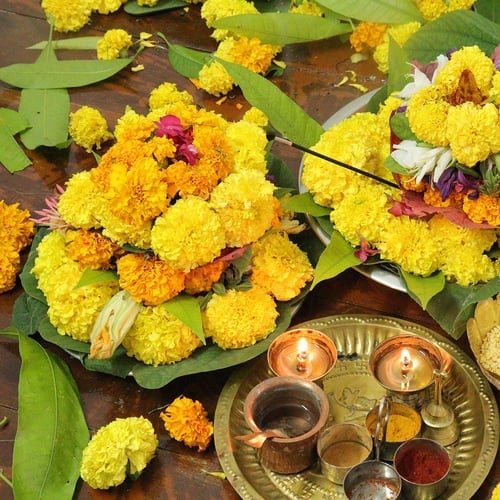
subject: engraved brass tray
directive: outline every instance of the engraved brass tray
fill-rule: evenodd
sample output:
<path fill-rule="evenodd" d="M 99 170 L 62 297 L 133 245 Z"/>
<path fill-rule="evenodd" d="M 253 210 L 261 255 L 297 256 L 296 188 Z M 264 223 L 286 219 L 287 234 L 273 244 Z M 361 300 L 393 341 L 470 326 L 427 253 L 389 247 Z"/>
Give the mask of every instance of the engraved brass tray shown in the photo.
<path fill-rule="evenodd" d="M 417 324 L 385 316 L 353 315 L 327 317 L 297 325 L 319 330 L 332 338 L 338 350 L 338 359 L 334 369 L 321 381 L 330 404 L 330 419 L 327 424 L 345 421 L 363 423 L 366 415 L 378 402 L 385 391 L 369 373 L 368 360 L 375 346 L 386 338 L 404 333 L 413 333 L 429 339 L 441 348 L 447 376 L 442 395 L 454 409 L 460 432 L 459 441 L 449 449 L 454 460 L 447 489 L 442 498 L 469 500 L 484 481 L 494 462 L 499 443 L 499 414 L 495 398 L 490 385 L 475 363 L 462 350 L 442 336 Z M 250 432 L 243 417 L 243 403 L 250 389 L 266 378 L 274 376 L 267 366 L 266 355 L 262 356 L 234 372 L 223 389 L 216 408 L 214 423 L 214 440 L 220 463 L 228 480 L 243 499 L 326 499 L 345 498 L 342 486 L 334 484 L 321 475 L 318 462 L 300 474 L 280 475 L 263 468 L 257 459 L 257 450 L 233 438 Z"/>

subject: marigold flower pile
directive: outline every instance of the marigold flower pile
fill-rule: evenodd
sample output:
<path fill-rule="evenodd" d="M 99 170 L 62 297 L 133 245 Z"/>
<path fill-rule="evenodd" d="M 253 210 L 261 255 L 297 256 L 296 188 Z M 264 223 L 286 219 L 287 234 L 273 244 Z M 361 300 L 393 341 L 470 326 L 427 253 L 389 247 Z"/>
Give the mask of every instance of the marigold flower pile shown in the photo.
<path fill-rule="evenodd" d="M 353 247 L 367 246 L 384 260 L 394 262 L 407 272 L 425 277 L 440 269 L 448 281 L 467 286 L 487 281 L 500 274 L 500 263 L 490 251 L 495 247 L 500 219 L 498 156 L 500 152 L 500 121 L 499 117 L 500 73 L 494 63 L 495 55 L 491 58 L 474 46 L 460 49 L 449 56 L 442 56 L 429 68 L 415 68 L 413 81 L 400 92 L 389 97 L 376 114 L 363 112 L 357 113 L 325 132 L 313 149 L 384 178 L 393 179 L 393 173 L 384 165 L 388 157 L 407 173 L 399 178 L 405 190 L 401 191 L 363 176 L 338 167 L 310 155 L 306 155 L 301 179 L 318 204 L 332 208 L 330 218 L 335 227 Z M 390 124 L 394 119 L 407 120 L 406 139 L 394 138 Z M 426 194 L 409 191 L 410 187 Z"/>
<path fill-rule="evenodd" d="M 289 231 L 301 228 L 274 195 L 276 186 L 267 178 L 265 116 L 255 109 L 249 110 L 239 122 L 229 122 L 216 113 L 196 107 L 189 93 L 179 91 L 174 84 L 166 83 L 153 90 L 150 96 L 150 112 L 143 116 L 128 108 L 114 128 L 115 143 L 103 154 L 97 168 L 77 173 L 70 178 L 57 202 L 57 213 L 40 221 L 54 228 L 39 243 L 33 271 L 47 300 L 49 320 L 59 333 L 92 344 L 91 352 L 94 357 L 108 357 L 121 342 L 129 356 L 151 365 L 171 364 L 188 357 L 203 344 L 198 335 L 162 305 L 182 294 L 199 300 L 205 338 L 225 349 L 245 347 L 265 338 L 275 329 L 278 316 L 277 302 L 295 298 L 313 277 L 313 269 L 307 255 L 289 237 Z M 83 109 L 71 118 L 75 141 L 87 149 L 101 142 L 86 122 L 95 123 L 95 113 Z M 87 270 L 112 271 L 110 279 L 83 286 L 76 286 Z M 126 295 L 112 301 L 120 291 Z"/>
<path fill-rule="evenodd" d="M 34 224 L 30 219 L 30 215 L 29 211 L 20 209 L 18 203 L 10 205 L 0 199 L 0 240 L 2 243 L 2 251 L 0 257 L 0 293 L 4 293 L 14 288 L 21 264 L 21 257 L 20 253 L 31 241 L 34 234 Z"/>

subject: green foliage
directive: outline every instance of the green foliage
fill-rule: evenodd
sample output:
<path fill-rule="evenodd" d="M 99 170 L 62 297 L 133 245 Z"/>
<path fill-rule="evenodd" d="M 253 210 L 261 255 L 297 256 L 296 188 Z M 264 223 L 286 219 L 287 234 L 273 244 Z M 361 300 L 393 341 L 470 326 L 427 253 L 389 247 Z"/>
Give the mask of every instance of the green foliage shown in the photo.
<path fill-rule="evenodd" d="M 14 137 L 16 134 L 29 128 L 30 124 L 26 117 L 16 111 L 5 108 L 0 108 L 0 163 L 4 165 L 10 173 L 21 171 L 32 163 L 28 156 L 24 152 L 17 142 Z"/>
<path fill-rule="evenodd" d="M 198 78 L 200 70 L 202 69 L 204 65 L 210 61 L 212 57 L 210 54 L 167 42 L 168 46 L 168 58 L 171 65 L 178 73 L 187 78 Z"/>
<path fill-rule="evenodd" d="M 175 9 L 181 7 L 185 7 L 189 5 L 188 3 L 181 0 L 158 0 L 157 4 L 151 7 L 147 6 L 140 6 L 136 0 L 126 2 L 124 6 L 124 11 L 129 14 L 138 16 L 151 14 L 152 13 Z"/>
<path fill-rule="evenodd" d="M 46 350 L 36 341 L 18 333 L 19 347 L 22 362 L 19 378 L 19 394 L 18 423 L 13 455 L 13 490 L 15 498 L 20 500 L 66 498 L 72 498 L 76 483 L 79 478 L 81 455 L 89 439 L 89 432 L 85 419 L 79 396 L 78 388 L 66 364 L 54 354 Z M 0 332 L 0 334 L 12 335 L 17 332 L 13 328 Z M 73 437 L 69 440 L 65 439 L 69 435 Z"/>
<path fill-rule="evenodd" d="M 312 118 L 296 103 L 271 82 L 265 78 L 237 64 L 217 59 L 225 68 L 240 87 L 247 101 L 253 106 L 259 109 L 266 114 L 272 126 L 283 136 L 292 141 L 305 147 L 309 147 L 316 144 L 324 131 L 320 124 Z"/>
<path fill-rule="evenodd" d="M 261 13 L 259 14 L 242 14 L 218 19 L 209 26 L 213 28 L 225 29 L 240 36 L 257 37 L 264 43 L 276 45 L 284 45 L 302 43 L 329 38 L 351 32 L 352 28 L 351 24 L 335 19 L 326 19 L 322 17 L 303 14 L 281 13 Z"/>
<path fill-rule="evenodd" d="M 102 36 L 83 36 L 85 37 L 68 38 L 58 39 L 60 40 L 42 41 L 27 48 L 33 50 L 42 50 L 50 43 L 53 50 L 90 50 L 94 51 L 97 50 L 97 45 L 98 41 L 102 39 Z"/>
<path fill-rule="evenodd" d="M 465 46 L 476 45 L 487 54 L 491 54 L 500 42 L 500 25 L 493 22 L 473 11 L 458 10 L 449 13 L 423 26 L 407 40 L 404 46 L 410 60 L 416 60 L 423 64 L 433 61 L 440 54 L 444 54 L 451 49 Z"/>
<path fill-rule="evenodd" d="M 292 196 L 284 205 L 285 209 L 300 213 L 305 213 L 310 215 L 314 217 L 319 217 L 327 215 L 331 212 L 331 209 L 319 205 L 315 203 L 312 195 L 308 191 L 300 194 Z"/>
<path fill-rule="evenodd" d="M 444 275 L 440 272 L 424 278 L 407 272 L 401 269 L 399 274 L 410 295 L 425 310 L 430 300 L 444 289 L 446 283 Z"/>
<path fill-rule="evenodd" d="M 358 0 L 354 2 L 351 0 L 316 0 L 317 4 L 338 14 L 358 20 L 390 24 L 401 24 L 413 21 L 425 22 L 422 15 L 412 0 Z"/>
<path fill-rule="evenodd" d="M 105 283 L 111 281 L 117 281 L 118 279 L 116 273 L 112 271 L 106 270 L 95 270 L 86 268 L 82 274 L 79 281 L 76 286 L 77 288 L 99 283 Z"/>
<path fill-rule="evenodd" d="M 171 299 L 163 304 L 166 310 L 172 314 L 191 329 L 198 337 L 204 345 L 206 345 L 206 341 L 203 329 L 200 307 L 198 300 L 194 297 L 182 294 Z"/>

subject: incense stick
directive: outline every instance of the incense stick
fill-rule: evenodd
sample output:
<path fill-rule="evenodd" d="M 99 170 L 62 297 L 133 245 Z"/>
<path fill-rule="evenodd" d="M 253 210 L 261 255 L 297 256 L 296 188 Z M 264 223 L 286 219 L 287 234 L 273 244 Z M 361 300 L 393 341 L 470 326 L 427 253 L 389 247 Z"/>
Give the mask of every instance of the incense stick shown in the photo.
<path fill-rule="evenodd" d="M 292 147 L 308 154 L 310 154 L 326 161 L 330 162 L 354 172 L 363 175 L 379 182 L 395 188 L 400 188 L 397 184 L 388 180 L 375 175 L 369 172 L 364 171 L 360 169 L 341 161 L 327 156 L 321 153 L 317 152 L 295 143 L 289 140 L 279 136 L 272 137 L 278 142 Z"/>

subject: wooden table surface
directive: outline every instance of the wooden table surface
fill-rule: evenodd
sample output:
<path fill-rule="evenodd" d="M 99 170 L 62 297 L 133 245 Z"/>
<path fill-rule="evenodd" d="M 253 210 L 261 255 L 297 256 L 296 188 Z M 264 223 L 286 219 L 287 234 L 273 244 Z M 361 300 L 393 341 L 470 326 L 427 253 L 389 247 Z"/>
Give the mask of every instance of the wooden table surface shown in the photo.
<path fill-rule="evenodd" d="M 181 394 L 201 401 L 213 419 L 219 394 L 232 370 L 228 369 L 201 375 L 183 377 L 158 390 L 147 390 L 140 387 L 131 379 L 126 380 L 85 370 L 80 363 L 55 346 L 45 345 L 67 362 L 79 388 L 86 418 L 92 432 L 116 418 L 145 414 L 168 403 Z M 158 453 L 135 483 L 128 482 L 108 491 L 95 491 L 80 481 L 76 495 L 80 499 L 210 498 L 235 499 L 239 496 L 228 481 L 203 471 L 222 471 L 213 442 L 205 453 L 198 453 L 170 439 L 158 419 L 153 419 L 160 442 Z M 370 61 L 351 65 L 349 47 L 331 40 L 285 47 L 280 57 L 287 65 L 284 75 L 272 80 L 320 123 L 361 93 L 351 86 L 335 86 L 350 69 L 355 70 L 360 83 L 371 89 L 378 87 L 384 78 Z M 164 49 L 152 48 L 144 51 L 136 61 L 146 68 L 136 74 L 127 68 L 105 82 L 70 91 L 72 112 L 84 104 L 99 108 L 110 124 L 114 124 L 128 104 L 141 113 L 146 112 L 149 92 L 161 83 L 169 81 L 190 92 L 198 104 L 218 112 L 229 119 L 239 119 L 248 106 L 237 89 L 221 104 L 216 98 L 194 88 L 191 82 L 177 74 L 170 66 Z M 415 322 L 444 334 L 435 321 L 405 294 L 377 283 L 350 269 L 336 278 L 322 283 L 308 295 L 292 324 L 330 315 L 361 314 L 387 315 Z M 0 198 L 9 203 L 20 202 L 21 208 L 33 211 L 43 208 L 45 197 L 52 194 L 56 184 L 62 185 L 75 172 L 93 166 L 93 159 L 79 148 L 72 145 L 69 150 L 57 151 L 46 148 L 26 152 L 33 161 L 33 166 L 13 175 L 0 167 Z M 93 15 L 91 23 L 77 33 L 68 35 L 55 34 L 55 38 L 70 36 L 99 35 L 111 28 L 123 28 L 136 37 L 141 32 L 162 32 L 173 43 L 208 51 L 214 50 L 216 45 L 199 14 L 199 6 L 191 6 L 187 12 L 182 9 L 136 18 L 121 11 L 111 15 Z M 47 39 L 49 29 L 39 2 L 26 0 L 0 0 L 0 67 L 19 62 L 33 62 L 37 53 L 24 48 Z M 0 431 L 0 468 L 11 478 L 12 453 L 17 421 L 17 387 L 20 365 L 17 343 L 1 336 L 0 341 L 0 417 L 7 416 L 10 423 Z M 14 301 L 22 291 L 19 284 L 13 291 L 0 295 L 0 329 L 9 326 Z M 500 480 L 500 459 L 499 455 L 475 498 L 488 498 L 494 485 Z M 17 110 L 21 91 L 0 82 L 0 106 Z M 273 151 L 287 161 L 296 174 L 300 160 L 299 154 L 275 145 Z M 0 499 L 12 498 L 11 490 L 0 480 Z M 470 353 L 465 335 L 457 342 L 464 351 Z"/>

